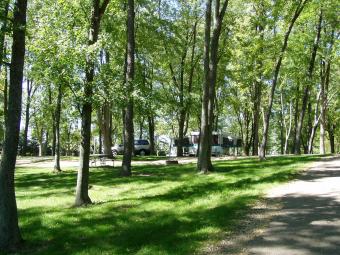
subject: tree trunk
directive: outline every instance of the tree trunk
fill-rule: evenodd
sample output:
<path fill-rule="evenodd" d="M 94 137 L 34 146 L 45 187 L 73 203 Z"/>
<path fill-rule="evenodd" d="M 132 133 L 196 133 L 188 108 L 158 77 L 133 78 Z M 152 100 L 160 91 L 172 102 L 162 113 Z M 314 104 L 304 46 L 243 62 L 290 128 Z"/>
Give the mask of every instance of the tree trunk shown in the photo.
<path fill-rule="evenodd" d="M 205 28 L 204 62 L 204 72 L 205 80 L 203 88 L 202 109 L 201 116 L 200 140 L 197 167 L 198 171 L 205 173 L 214 169 L 211 162 L 211 151 L 212 133 L 214 118 L 214 104 L 217 74 L 219 39 L 220 37 L 223 19 L 225 15 L 228 4 L 228 0 L 225 0 L 220 11 L 220 0 L 215 0 L 215 20 L 211 37 L 211 32 L 212 0 L 206 0 L 206 10 L 205 17 L 206 21 Z"/>
<path fill-rule="evenodd" d="M 7 25 L 9 6 L 9 0 L 4 0 L 0 7 L 4 8 L 3 9 L 3 12 L 0 14 L 3 20 L 2 25 L 0 31 L 0 73 L 3 65 L 3 60 L 5 56 L 6 49 L 5 42 L 5 37 L 7 29 Z"/>
<path fill-rule="evenodd" d="M 261 160 L 265 159 L 268 136 L 269 131 L 270 119 L 271 115 L 274 96 L 278 80 L 279 73 L 280 71 L 283 58 L 288 45 L 288 40 L 295 22 L 300 15 L 305 5 L 308 0 L 304 0 L 300 2 L 297 8 L 294 13 L 293 17 L 289 25 L 289 27 L 285 35 L 283 43 L 279 57 L 276 63 L 273 80 L 272 81 L 272 85 L 271 90 L 269 96 L 268 110 L 265 114 L 263 131 L 263 135 L 260 147 L 259 156 Z"/>
<path fill-rule="evenodd" d="M 102 136 L 102 132 L 100 128 L 99 129 L 99 137 L 98 152 L 100 154 L 104 153 L 103 152 L 102 147 L 103 149 L 103 144 L 102 140 L 103 140 Z"/>
<path fill-rule="evenodd" d="M 125 107 L 123 116 L 124 120 L 124 152 L 122 164 L 122 176 L 131 176 L 131 163 L 132 155 L 134 148 L 134 137 L 133 114 L 133 93 L 134 87 L 133 83 L 134 81 L 134 77 L 135 49 L 135 21 L 134 0 L 128 0 L 127 21 L 127 41 L 126 68 L 126 74 L 125 83 L 127 95 L 127 103 Z"/>
<path fill-rule="evenodd" d="M 299 114 L 299 102 L 300 96 L 299 85 L 298 83 L 296 88 L 295 103 L 294 121 L 294 125 L 293 138 L 294 136 L 293 143 L 291 149 L 291 153 L 293 154 L 295 150 L 296 145 L 295 142 L 296 142 L 295 138 L 297 131 L 298 120 Z"/>
<path fill-rule="evenodd" d="M 109 155 L 110 158 L 112 158 L 112 148 L 111 150 L 112 144 L 112 135 L 110 121 L 111 123 L 111 118 L 110 103 L 106 102 L 105 102 L 103 106 L 103 116 L 102 131 L 104 150 L 104 154 Z"/>
<path fill-rule="evenodd" d="M 97 113 L 97 122 L 99 130 L 99 154 L 101 154 L 102 150 L 102 144 L 103 128 L 103 107 L 101 106 L 99 106 L 96 113 Z"/>
<path fill-rule="evenodd" d="M 312 118 L 313 120 L 312 114 L 313 116 L 312 111 L 312 104 L 310 98 L 309 99 L 307 110 L 308 114 L 307 117 L 308 115 L 307 125 L 306 140 L 306 144 L 305 146 L 307 149 L 305 152 L 305 154 L 308 154 L 308 144 L 308 140 L 311 135 L 313 127 L 313 125 Z"/>
<path fill-rule="evenodd" d="M 322 86 L 321 84 L 321 89 L 317 96 L 316 104 L 315 108 L 314 117 L 314 121 L 310 131 L 310 134 L 308 144 L 308 154 L 312 154 L 313 152 L 313 145 L 316 132 L 319 122 L 320 118 L 319 113 L 319 107 L 320 97 L 321 97 L 323 92 L 322 91 Z M 321 140 L 321 137 L 320 138 Z"/>
<path fill-rule="evenodd" d="M 142 118 L 139 124 L 139 139 L 143 139 L 143 130 L 144 122 L 144 118 Z"/>
<path fill-rule="evenodd" d="M 284 149 L 284 154 L 288 154 L 288 143 L 291 131 L 292 123 L 292 102 L 290 102 L 289 109 L 290 107 L 289 114 L 289 125 L 288 129 L 286 128 L 285 144 Z"/>
<path fill-rule="evenodd" d="M 284 146 L 283 153 L 286 154 L 288 153 L 288 143 L 291 131 L 292 123 L 292 101 L 290 101 L 289 106 L 289 124 L 287 127 L 286 116 L 285 118 L 284 104 L 283 93 L 282 90 L 280 96 L 281 108 L 281 112 L 283 124 L 285 136 L 284 142 Z"/>
<path fill-rule="evenodd" d="M 253 130 L 252 128 L 253 136 L 253 148 L 252 152 L 253 156 L 258 155 L 259 141 L 259 125 L 261 104 L 262 88 L 262 83 L 255 81 L 255 87 L 253 103 Z"/>
<path fill-rule="evenodd" d="M 90 198 L 88 194 L 89 172 L 89 164 L 91 132 L 92 97 L 93 93 L 92 83 L 94 79 L 94 73 L 95 59 L 87 55 L 86 64 L 86 81 L 84 85 L 84 101 L 82 105 L 81 118 L 81 134 L 80 157 L 80 165 L 78 171 L 76 193 L 75 206 L 80 206 L 92 203 Z M 97 42 L 100 28 L 100 24 L 101 18 L 104 13 L 109 2 L 109 0 L 105 0 L 100 7 L 100 0 L 92 0 L 91 15 L 91 23 L 90 28 L 88 34 L 88 45 L 89 47 Z"/>
<path fill-rule="evenodd" d="M 183 148 L 184 136 L 184 132 L 185 120 L 186 114 L 185 110 L 181 109 L 180 112 L 178 122 L 178 136 L 177 153 L 177 157 L 182 157 L 183 155 Z M 184 107 L 184 105 L 181 106 Z"/>
<path fill-rule="evenodd" d="M 155 131 L 154 117 L 153 115 L 149 115 L 148 118 L 148 125 L 149 133 L 150 149 L 150 153 L 151 155 L 155 155 L 155 142 L 154 138 L 155 134 L 154 135 Z"/>
<path fill-rule="evenodd" d="M 52 128 L 52 156 L 55 156 L 56 146 L 56 130 L 55 115 L 55 111 L 52 110 L 51 112 Z M 52 105 L 52 94 L 51 85 L 49 85 L 48 88 L 48 100 L 50 105 Z"/>
<path fill-rule="evenodd" d="M 206 0 L 205 23 L 205 29 L 204 52 L 204 75 L 205 79 L 203 89 L 202 102 L 201 117 L 201 121 L 199 143 L 199 148 L 197 166 L 198 170 L 204 173 L 206 173 L 210 170 L 211 166 L 211 159 L 209 154 L 208 156 L 210 143 L 209 138 L 211 141 L 211 134 L 209 137 L 209 119 L 208 106 L 209 100 L 210 70 L 209 66 L 210 62 L 210 55 L 211 21 L 211 12 L 212 12 L 211 8 L 212 0 Z"/>
<path fill-rule="evenodd" d="M 55 117 L 53 114 L 52 119 L 52 156 L 55 156 L 56 148 L 56 128 Z"/>
<path fill-rule="evenodd" d="M 259 58 L 255 62 L 256 74 L 256 78 L 254 82 L 254 88 L 252 102 L 253 100 L 253 126 L 252 130 L 253 134 L 253 146 L 252 155 L 258 155 L 259 143 L 259 124 L 261 108 L 262 89 L 263 71 L 263 62 L 261 57 L 263 54 L 264 50 L 263 46 L 259 48 Z M 265 24 L 263 24 L 263 20 L 265 10 L 262 2 L 261 1 L 259 8 L 260 23 L 256 27 L 256 31 L 260 36 L 261 44 L 263 45 L 264 39 L 264 28 Z"/>
<path fill-rule="evenodd" d="M 283 121 L 284 123 L 284 116 L 282 111 L 280 114 L 280 122 L 279 120 L 280 124 L 280 154 L 283 155 L 284 153 L 284 126 Z"/>
<path fill-rule="evenodd" d="M 72 155 L 71 152 L 70 139 L 71 141 L 71 132 L 72 124 L 70 124 L 67 129 L 67 135 L 66 150 L 66 156 L 70 156 Z"/>
<path fill-rule="evenodd" d="M 43 148 L 43 154 L 44 156 L 48 155 L 48 151 L 49 137 L 49 130 L 47 129 L 45 133 L 45 140 Z"/>
<path fill-rule="evenodd" d="M 308 79 L 307 83 L 305 86 L 303 96 L 302 105 L 299 118 L 295 140 L 295 148 L 294 153 L 297 154 L 301 154 L 300 148 L 301 146 L 301 134 L 303 126 L 303 122 L 305 114 L 307 107 L 310 91 L 311 84 L 312 82 L 313 74 L 317 52 L 321 35 L 322 16 L 322 12 L 320 12 L 318 25 L 316 37 L 314 42 L 310 61 L 308 71 L 307 77 Z"/>
<path fill-rule="evenodd" d="M 12 53 L 10 73 L 10 80 L 8 104 L 8 114 L 5 121 L 5 137 L 0 168 L 0 251 L 14 250 L 18 248 L 22 242 L 22 239 L 18 224 L 18 218 L 15 194 L 14 175 L 17 151 L 19 139 L 21 112 L 22 100 L 22 90 L 23 72 L 25 52 L 25 34 L 26 22 L 27 0 L 17 0 L 14 7 L 13 28 L 13 34 Z"/>
<path fill-rule="evenodd" d="M 81 127 L 81 134 L 80 157 L 80 165 L 78 171 L 77 180 L 76 195 L 75 206 L 80 206 L 90 204 L 91 200 L 88 194 L 89 172 L 89 160 L 90 150 L 91 128 L 91 115 L 92 107 L 91 103 L 84 103 L 82 107 L 81 122 L 82 122 Z M 91 93 L 87 87 L 84 95 L 92 96 L 91 90 Z"/>
<path fill-rule="evenodd" d="M 335 126 L 334 124 L 330 124 L 330 120 L 328 123 L 328 132 L 329 136 L 330 144 L 331 153 L 334 154 L 335 152 L 335 138 L 334 134 Z"/>
<path fill-rule="evenodd" d="M 313 154 L 313 145 L 316 132 L 316 131 L 318 124 L 319 123 L 314 123 L 314 124 L 312 128 L 308 143 L 308 154 Z M 321 126 L 320 128 L 320 140 L 321 138 Z M 321 144 L 321 141 L 320 142 Z"/>
<path fill-rule="evenodd" d="M 32 80 L 30 83 L 30 80 L 27 80 L 27 90 L 26 101 L 25 118 L 24 136 L 23 139 L 23 153 L 24 157 L 27 153 L 28 133 L 29 124 L 30 118 L 30 107 L 31 99 L 32 85 L 33 87 Z"/>
<path fill-rule="evenodd" d="M 61 112 L 62 94 L 62 88 L 61 84 L 59 84 L 58 89 L 57 103 L 55 113 L 55 120 L 56 138 L 55 157 L 54 167 L 54 171 L 57 172 L 61 172 L 60 161 L 60 142 L 61 144 L 60 137 L 60 118 Z"/>
<path fill-rule="evenodd" d="M 320 125 L 320 154 L 324 154 L 326 153 L 325 146 L 325 134 L 326 132 L 324 124 L 323 125 L 321 120 Z"/>
<path fill-rule="evenodd" d="M 325 144 L 325 135 L 327 123 L 326 124 L 326 119 L 328 104 L 328 92 L 330 76 L 330 68 L 331 62 L 329 59 L 327 65 L 326 65 L 325 61 L 322 61 L 321 68 L 321 105 L 320 110 L 321 108 L 320 117 L 320 154 L 324 154 L 326 153 Z"/>
<path fill-rule="evenodd" d="M 4 114 L 4 119 L 6 119 L 7 113 L 8 105 L 7 101 L 8 103 L 7 97 L 8 99 L 8 70 L 6 66 L 5 68 L 5 76 L 4 87 L 4 91 L 3 95 L 4 99 L 3 105 L 4 104 L 3 108 Z"/>
<path fill-rule="evenodd" d="M 36 126 L 36 127 L 38 139 L 38 143 L 39 149 L 38 156 L 41 157 L 43 156 L 43 140 L 44 130 L 41 126 L 41 129 L 37 123 Z"/>

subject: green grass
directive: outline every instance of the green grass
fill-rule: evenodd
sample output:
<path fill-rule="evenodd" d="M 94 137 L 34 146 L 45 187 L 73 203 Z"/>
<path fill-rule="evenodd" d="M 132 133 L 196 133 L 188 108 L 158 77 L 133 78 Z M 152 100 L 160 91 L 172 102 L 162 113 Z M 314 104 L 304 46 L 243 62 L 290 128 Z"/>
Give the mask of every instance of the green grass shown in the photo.
<path fill-rule="evenodd" d="M 233 231 L 252 203 L 259 199 L 265 190 L 273 185 L 293 179 L 299 170 L 309 162 L 317 159 L 317 157 L 274 157 L 262 162 L 255 159 L 245 159 L 214 162 L 216 172 L 205 175 L 200 175 L 196 173 L 194 164 L 174 166 L 144 166 L 134 167 L 133 177 L 127 178 L 118 177 L 117 168 L 91 168 L 90 185 L 90 196 L 96 204 L 87 207 L 73 208 L 76 174 L 75 170 L 69 170 L 61 174 L 52 174 L 49 169 L 18 168 L 16 174 L 16 187 L 20 226 L 25 240 L 27 240 L 25 254 L 150 254 L 198 254 L 206 245 L 219 241 L 225 233 Z"/>

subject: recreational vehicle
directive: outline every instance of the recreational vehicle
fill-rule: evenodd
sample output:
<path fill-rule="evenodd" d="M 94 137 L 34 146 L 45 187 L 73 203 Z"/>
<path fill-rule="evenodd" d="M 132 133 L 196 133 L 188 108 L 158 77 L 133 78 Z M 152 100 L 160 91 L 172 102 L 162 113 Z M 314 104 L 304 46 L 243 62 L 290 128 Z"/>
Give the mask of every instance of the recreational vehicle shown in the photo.
<path fill-rule="evenodd" d="M 237 148 L 242 146 L 242 140 L 237 137 L 233 136 L 220 132 L 213 132 L 212 137 L 212 142 L 211 155 L 216 156 L 227 155 L 235 152 L 230 150 L 232 148 Z M 195 131 L 196 132 L 191 132 L 189 136 L 185 137 L 183 141 L 183 155 L 192 156 L 197 156 L 199 143 L 199 132 Z M 173 139 L 170 151 L 170 156 L 177 156 L 177 149 L 178 139 Z"/>

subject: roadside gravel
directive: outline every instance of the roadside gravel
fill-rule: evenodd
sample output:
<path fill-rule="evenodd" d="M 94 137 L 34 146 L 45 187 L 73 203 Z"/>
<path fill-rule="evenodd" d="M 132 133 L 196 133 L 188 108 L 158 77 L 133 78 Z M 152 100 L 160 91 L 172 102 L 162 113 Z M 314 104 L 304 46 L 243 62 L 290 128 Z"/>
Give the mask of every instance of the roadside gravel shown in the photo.
<path fill-rule="evenodd" d="M 241 222 L 237 231 L 226 236 L 222 242 L 213 245 L 204 250 L 203 254 L 215 255 L 219 254 L 240 255 L 333 255 L 340 254 L 340 158 L 327 158 L 323 161 L 314 163 L 296 180 L 269 190 L 264 199 L 256 204 L 250 211 L 245 220 Z"/>

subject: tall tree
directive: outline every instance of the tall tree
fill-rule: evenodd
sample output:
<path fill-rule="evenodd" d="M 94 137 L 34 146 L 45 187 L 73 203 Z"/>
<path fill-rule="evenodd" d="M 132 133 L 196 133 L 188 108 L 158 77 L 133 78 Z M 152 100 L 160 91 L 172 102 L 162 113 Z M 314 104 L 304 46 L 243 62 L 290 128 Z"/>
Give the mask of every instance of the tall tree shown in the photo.
<path fill-rule="evenodd" d="M 109 155 L 107 156 L 112 157 L 112 148 L 111 150 L 112 144 L 112 134 L 111 121 L 112 117 L 110 109 L 111 108 L 111 104 L 106 99 L 104 103 L 99 110 L 98 108 L 97 115 L 100 132 L 100 134 L 103 139 L 104 150 L 104 154 Z"/>
<path fill-rule="evenodd" d="M 9 4 L 9 0 L 4 0 L 0 5 L 0 16 L 2 20 L 2 24 L 0 30 L 0 74 L 4 63 L 4 59 L 6 56 L 6 36 L 5 36 L 7 31 L 8 25 L 7 26 L 8 20 Z M 8 79 L 7 68 L 5 65 L 5 77 L 3 94 L 4 100 L 3 104 L 4 114 L 4 118 L 6 118 L 7 110 L 7 104 L 8 84 Z"/>
<path fill-rule="evenodd" d="M 285 110 L 285 105 L 284 100 L 283 91 L 281 91 L 280 96 L 281 109 L 282 121 L 282 125 L 284 129 L 285 138 L 284 141 L 283 154 L 288 154 L 288 143 L 291 132 L 292 124 L 292 111 L 293 105 L 292 100 L 290 100 L 289 105 L 289 111 L 288 115 L 289 123 L 287 126 L 286 114 L 287 110 Z"/>
<path fill-rule="evenodd" d="M 23 149 L 22 154 L 25 155 L 27 154 L 28 138 L 28 133 L 30 118 L 30 113 L 31 99 L 35 92 L 36 86 L 34 88 L 33 84 L 34 84 L 32 80 L 27 79 L 26 86 L 27 86 L 26 95 L 26 99 L 25 118 L 25 122 L 23 138 Z"/>
<path fill-rule="evenodd" d="M 270 91 L 268 101 L 268 107 L 264 117 L 264 121 L 263 134 L 261 143 L 260 147 L 259 156 L 260 159 L 264 159 L 266 155 L 266 151 L 268 139 L 269 128 L 270 120 L 274 98 L 276 88 L 282 63 L 288 44 L 289 37 L 296 21 L 300 15 L 306 4 L 310 0 L 300 0 L 295 10 L 292 18 L 289 24 L 288 29 L 285 34 L 283 42 L 275 67 Z"/>
<path fill-rule="evenodd" d="M 133 109 L 134 105 L 133 100 L 134 81 L 135 61 L 135 19 L 134 0 L 128 0 L 127 13 L 127 34 L 126 57 L 126 69 L 125 86 L 127 98 L 126 99 L 126 104 L 123 110 L 124 126 L 124 152 L 122 164 L 122 176 L 131 176 L 131 163 L 132 155 L 134 148 L 134 137 L 133 114 Z"/>
<path fill-rule="evenodd" d="M 91 123 L 92 105 L 93 87 L 95 63 L 95 58 L 92 56 L 87 56 L 86 63 L 86 68 L 85 72 L 86 78 L 84 85 L 84 99 L 82 104 L 81 115 L 81 134 L 80 157 L 80 165 L 78 171 L 76 193 L 75 205 L 79 206 L 92 203 L 92 202 L 88 194 L 89 172 L 90 141 L 91 139 Z M 91 13 L 90 27 L 88 33 L 88 42 L 87 44 L 89 48 L 97 42 L 99 34 L 100 26 L 101 19 L 105 11 L 110 0 L 105 0 L 101 5 L 99 0 L 92 0 Z"/>
<path fill-rule="evenodd" d="M 5 137 L 0 168 L 0 250 L 6 250 L 17 249 L 22 242 L 22 239 L 18 224 L 18 218 L 16 200 L 15 196 L 14 177 L 16 158 L 19 138 L 22 100 L 22 90 L 23 72 L 25 52 L 25 40 L 26 22 L 27 0 L 16 0 L 14 7 L 13 31 L 12 54 L 10 72 L 10 81 L 8 107 L 8 114 L 5 121 Z"/>
<path fill-rule="evenodd" d="M 60 161 L 60 147 L 61 143 L 60 134 L 60 128 L 61 110 L 62 98 L 63 94 L 61 81 L 60 83 L 59 81 L 58 88 L 58 93 L 56 106 L 55 113 L 55 127 L 54 125 L 56 137 L 54 161 L 54 171 L 57 172 L 61 172 Z"/>
<path fill-rule="evenodd" d="M 2 20 L 3 18 L 2 24 L 0 30 L 0 72 L 3 64 L 3 60 L 5 56 L 5 37 L 7 29 L 8 18 L 9 4 L 9 0 L 5 0 L 1 3 L 0 8 L 0 12 L 1 12 L 0 16 Z"/>
<path fill-rule="evenodd" d="M 220 0 L 215 1 L 213 30 L 211 35 L 212 17 L 212 0 L 206 0 L 205 21 L 204 62 L 204 73 L 205 79 L 203 87 L 202 107 L 201 114 L 200 140 L 197 167 L 200 172 L 206 173 L 212 170 L 211 157 L 211 145 L 214 116 L 214 104 L 216 85 L 218 58 L 219 40 L 221 32 L 223 20 L 228 6 L 228 0 L 224 0 L 222 7 L 220 7 Z"/>
<path fill-rule="evenodd" d="M 321 35 L 322 19 L 322 11 L 320 11 L 316 34 L 312 49 L 307 75 L 307 83 L 304 88 L 303 95 L 301 110 L 299 115 L 299 119 L 295 136 L 295 147 L 294 152 L 295 154 L 299 154 L 301 153 L 300 149 L 301 145 L 301 135 L 303 124 L 309 98 L 310 90 L 313 80 L 313 75 L 316 57 Z"/>
<path fill-rule="evenodd" d="M 263 43 L 264 45 L 265 16 L 265 12 L 264 1 L 260 1 L 259 3 L 254 4 L 254 8 L 257 15 L 257 20 L 255 27 L 256 32 L 258 36 L 258 41 L 259 47 L 256 53 L 258 53 L 254 62 L 254 68 L 256 73 L 255 78 L 253 82 L 252 94 L 253 126 L 252 125 L 253 146 L 252 155 L 258 155 L 259 141 L 260 118 L 261 112 L 261 106 L 263 79 L 263 56 L 264 48 Z"/>

